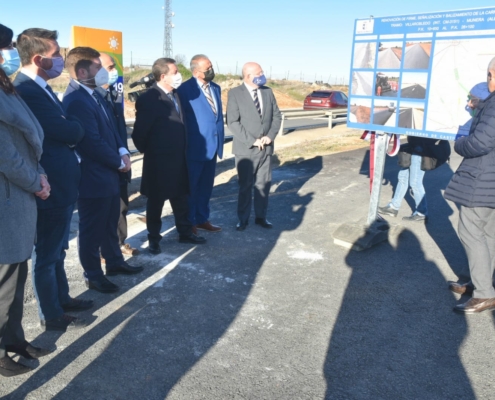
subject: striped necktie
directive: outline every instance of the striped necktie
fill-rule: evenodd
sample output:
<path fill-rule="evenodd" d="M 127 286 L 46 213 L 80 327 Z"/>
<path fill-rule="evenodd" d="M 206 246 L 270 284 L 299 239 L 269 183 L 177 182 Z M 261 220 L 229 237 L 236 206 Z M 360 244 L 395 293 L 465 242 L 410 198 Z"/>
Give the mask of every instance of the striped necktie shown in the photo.
<path fill-rule="evenodd" d="M 253 97 L 254 103 L 258 112 L 260 116 L 260 118 L 262 117 L 262 113 L 258 97 L 257 89 L 254 89 L 253 92 Z"/>
<path fill-rule="evenodd" d="M 210 87 L 208 83 L 204 83 L 202 87 L 206 98 L 207 98 L 208 102 L 210 105 L 214 114 L 217 115 L 216 107 L 214 102 L 210 91 Z"/>

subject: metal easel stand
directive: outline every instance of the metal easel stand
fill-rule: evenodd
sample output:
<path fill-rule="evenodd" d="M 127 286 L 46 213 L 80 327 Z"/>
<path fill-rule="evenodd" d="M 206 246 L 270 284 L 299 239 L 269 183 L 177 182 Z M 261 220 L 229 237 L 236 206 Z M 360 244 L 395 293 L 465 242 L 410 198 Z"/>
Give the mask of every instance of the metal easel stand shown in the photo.
<path fill-rule="evenodd" d="M 391 227 L 385 220 L 378 218 L 378 208 L 383 178 L 387 146 L 387 135 L 383 132 L 375 132 L 374 150 L 375 154 L 373 180 L 370 199 L 368 215 L 366 222 L 347 223 L 341 224 L 333 234 L 334 242 L 336 244 L 355 251 L 360 251 L 365 250 L 377 244 L 387 240 L 392 229 L 394 232 L 397 227 Z M 369 162 L 374 162 L 371 158 Z"/>

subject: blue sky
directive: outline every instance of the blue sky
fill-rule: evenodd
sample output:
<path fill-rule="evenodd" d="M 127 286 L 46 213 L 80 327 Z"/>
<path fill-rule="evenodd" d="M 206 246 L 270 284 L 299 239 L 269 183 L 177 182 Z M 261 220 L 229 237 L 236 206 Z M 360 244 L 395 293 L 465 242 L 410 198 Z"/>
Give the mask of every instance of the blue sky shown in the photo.
<path fill-rule="evenodd" d="M 378 17 L 493 6 L 493 1 L 485 0 L 468 2 L 458 0 L 372 1 L 302 0 L 298 1 L 258 0 L 243 2 L 220 0 L 173 0 L 172 9 L 175 13 L 173 35 L 173 54 L 184 54 L 188 60 L 195 54 L 202 53 L 209 55 L 217 71 L 222 73 L 239 72 L 243 63 L 249 61 L 258 61 L 268 75 L 279 78 L 289 75 L 290 79 L 321 80 L 330 82 L 348 80 L 354 20 L 372 15 Z M 149 63 L 162 56 L 163 50 L 164 24 L 163 0 L 128 0 L 110 1 L 94 0 L 61 2 L 57 0 L 3 2 L 0 23 L 12 28 L 16 35 L 26 28 L 39 27 L 59 30 L 59 45 L 66 47 L 70 44 L 71 25 L 123 31 L 124 65 L 130 64 L 131 52 L 134 61 Z"/>

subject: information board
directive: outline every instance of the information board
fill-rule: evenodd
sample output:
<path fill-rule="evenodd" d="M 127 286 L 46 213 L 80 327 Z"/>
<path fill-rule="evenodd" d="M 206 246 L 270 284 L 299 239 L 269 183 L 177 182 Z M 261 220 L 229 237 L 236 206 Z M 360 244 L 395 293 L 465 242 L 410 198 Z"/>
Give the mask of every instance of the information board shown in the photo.
<path fill-rule="evenodd" d="M 468 92 L 474 85 L 487 80 L 487 68 L 490 61 L 495 55 L 495 7 L 389 17 L 358 19 L 355 23 L 351 66 L 348 111 L 348 126 L 368 130 L 453 140 L 460 126 L 465 124 L 471 117 L 466 109 Z"/>
<path fill-rule="evenodd" d="M 105 53 L 111 56 L 115 61 L 119 76 L 118 80 L 113 86 L 119 93 L 123 93 L 123 60 L 122 37 L 122 32 L 100 29 L 88 28 L 86 27 L 72 26 L 72 48 L 80 46 L 86 46 L 94 49 L 101 53 Z"/>

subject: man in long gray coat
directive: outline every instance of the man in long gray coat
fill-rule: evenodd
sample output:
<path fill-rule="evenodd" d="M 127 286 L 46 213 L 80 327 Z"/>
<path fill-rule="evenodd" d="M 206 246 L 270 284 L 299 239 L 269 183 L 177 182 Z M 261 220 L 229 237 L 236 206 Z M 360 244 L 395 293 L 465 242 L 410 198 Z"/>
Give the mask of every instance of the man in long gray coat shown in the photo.
<path fill-rule="evenodd" d="M 239 221 L 236 228 L 239 232 L 245 230 L 248 224 L 251 209 L 253 185 L 254 187 L 254 199 L 255 223 L 265 228 L 272 228 L 272 224 L 266 219 L 268 200 L 271 182 L 273 143 L 281 124 L 281 115 L 272 90 L 265 86 L 266 80 L 260 65 L 250 61 L 244 65 L 242 70 L 243 78 L 243 84 L 229 91 L 227 109 L 227 124 L 234 137 L 233 142 L 233 149 L 238 175 L 239 189 L 237 214 Z"/>
<path fill-rule="evenodd" d="M 465 158 L 462 162 L 445 191 L 445 198 L 451 200 L 460 205 L 458 234 L 467 254 L 472 282 L 474 286 L 473 297 L 465 303 L 455 306 L 454 311 L 469 314 L 495 309 L 495 290 L 492 283 L 492 278 L 495 265 L 495 57 L 489 64 L 487 72 L 487 81 L 490 94 L 485 100 L 479 102 L 468 136 L 462 137 L 455 142 L 455 151 Z"/>

